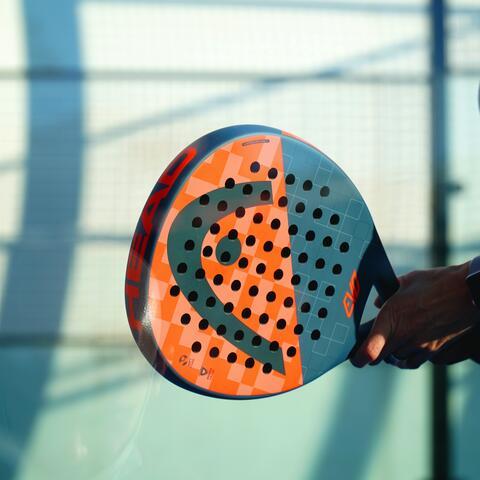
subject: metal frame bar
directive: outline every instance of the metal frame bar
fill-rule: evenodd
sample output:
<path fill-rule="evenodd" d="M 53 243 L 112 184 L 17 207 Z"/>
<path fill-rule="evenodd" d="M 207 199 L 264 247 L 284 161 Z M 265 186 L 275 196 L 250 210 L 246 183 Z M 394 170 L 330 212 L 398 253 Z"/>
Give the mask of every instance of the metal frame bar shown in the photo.
<path fill-rule="evenodd" d="M 431 266 L 438 266 L 445 265 L 448 260 L 448 240 L 447 235 L 448 219 L 447 202 L 448 190 L 446 120 L 446 79 L 445 16 L 445 0 L 431 0 L 430 5 L 431 52 L 430 60 L 431 74 L 431 150 L 432 154 L 431 163 L 431 202 L 432 212 L 431 235 Z M 432 378 L 432 455 L 431 462 L 432 476 L 434 480 L 448 480 L 450 476 L 450 442 L 448 412 L 448 372 L 446 366 L 434 366 Z"/>

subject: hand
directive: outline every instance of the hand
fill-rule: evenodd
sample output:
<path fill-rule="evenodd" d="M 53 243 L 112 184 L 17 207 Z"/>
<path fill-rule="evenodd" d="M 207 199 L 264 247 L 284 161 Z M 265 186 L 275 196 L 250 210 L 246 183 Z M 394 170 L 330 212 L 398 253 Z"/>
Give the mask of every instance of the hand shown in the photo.
<path fill-rule="evenodd" d="M 358 349 L 351 361 L 356 367 L 362 367 L 367 364 L 375 364 L 393 355 L 400 360 L 399 366 L 405 368 L 416 368 L 428 360 L 441 361 L 441 352 L 447 352 L 449 348 L 453 348 L 455 341 L 459 342 L 453 351 L 459 356 L 464 357 L 458 346 L 462 345 L 470 330 L 480 319 L 479 311 L 472 303 L 470 294 L 464 278 L 468 275 L 468 262 L 459 266 L 445 267 L 411 272 L 399 278 L 400 286 L 398 291 L 384 303 L 378 297 L 375 304 L 380 310 L 368 336 Z M 455 356 L 445 354 L 445 363 L 452 363 Z"/>
<path fill-rule="evenodd" d="M 460 362 L 465 360 L 470 359 L 480 364 L 480 322 L 462 335 L 459 336 L 444 346 L 439 352 L 434 354 L 430 359 L 431 362 L 435 364 L 448 365 Z"/>

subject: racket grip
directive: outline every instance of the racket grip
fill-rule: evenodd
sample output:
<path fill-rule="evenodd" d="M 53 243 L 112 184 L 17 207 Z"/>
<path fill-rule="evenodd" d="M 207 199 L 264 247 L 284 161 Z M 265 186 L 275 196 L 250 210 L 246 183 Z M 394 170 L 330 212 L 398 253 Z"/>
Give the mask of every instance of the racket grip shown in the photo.
<path fill-rule="evenodd" d="M 395 294 L 399 287 L 399 282 L 387 257 L 385 256 L 384 264 L 378 277 L 374 284 L 377 291 L 382 300 L 385 301 Z"/>
<path fill-rule="evenodd" d="M 373 285 L 384 302 L 396 293 L 400 285 L 397 277 L 391 265 L 384 248 L 378 236 L 378 234 L 375 229 L 375 238 L 377 245 L 375 256 L 375 269 L 376 271 L 374 276 Z"/>
<path fill-rule="evenodd" d="M 372 261 L 375 271 L 373 278 L 373 285 L 377 291 L 381 299 L 385 301 L 395 294 L 400 285 L 397 277 L 391 265 L 384 248 L 375 229 L 374 233 L 376 246 L 374 250 L 374 258 Z M 355 354 L 355 352 L 361 344 L 367 337 L 374 323 L 374 319 L 359 325 L 357 333 L 357 341 L 355 346 L 348 356 L 351 357 Z"/>

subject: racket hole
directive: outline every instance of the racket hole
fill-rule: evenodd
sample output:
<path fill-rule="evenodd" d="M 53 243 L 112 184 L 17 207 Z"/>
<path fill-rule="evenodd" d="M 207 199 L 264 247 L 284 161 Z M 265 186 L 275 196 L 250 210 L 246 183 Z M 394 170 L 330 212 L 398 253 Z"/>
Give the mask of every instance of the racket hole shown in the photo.
<path fill-rule="evenodd" d="M 216 332 L 217 334 L 221 336 L 225 335 L 227 330 L 225 325 L 221 324 L 217 327 Z"/>
<path fill-rule="evenodd" d="M 311 181 L 310 180 L 306 180 L 303 184 L 303 190 L 308 191 L 310 191 L 311 190 L 313 185 Z"/>
<path fill-rule="evenodd" d="M 250 171 L 253 173 L 257 173 L 260 169 L 260 165 L 259 163 L 255 161 L 256 162 L 252 162 L 250 166 Z"/>
<path fill-rule="evenodd" d="M 333 214 L 330 218 L 330 223 L 333 225 L 338 225 L 340 220 L 340 218 L 338 214 Z"/>
<path fill-rule="evenodd" d="M 296 235 L 298 232 L 298 226 L 295 224 L 293 224 L 289 226 L 288 233 L 291 235 Z"/>
<path fill-rule="evenodd" d="M 180 288 L 176 285 L 175 285 L 170 288 L 170 295 L 174 297 L 178 296 L 180 292 Z"/>
<path fill-rule="evenodd" d="M 187 240 L 184 245 L 185 250 L 190 251 L 194 249 L 195 248 L 195 244 L 193 240 Z"/>
<path fill-rule="evenodd" d="M 307 241 L 313 241 L 315 238 L 315 232 L 313 230 L 309 230 L 306 234 L 305 237 Z"/>
<path fill-rule="evenodd" d="M 187 269 L 187 267 L 186 263 L 182 262 L 177 267 L 177 272 L 180 273 L 186 273 Z"/>
<path fill-rule="evenodd" d="M 242 318 L 246 319 L 250 318 L 251 314 L 251 312 L 250 308 L 246 307 L 248 308 L 244 308 L 241 313 Z"/>
<path fill-rule="evenodd" d="M 263 215 L 260 213 L 256 213 L 253 218 L 253 222 L 256 224 L 260 224 L 263 220 Z"/>
<path fill-rule="evenodd" d="M 280 228 L 281 224 L 280 220 L 276 218 L 272 220 L 271 224 L 271 228 L 274 230 L 276 230 Z"/>
<path fill-rule="evenodd" d="M 256 237 L 252 235 L 248 235 L 246 239 L 246 245 L 248 246 L 252 246 L 254 245 L 256 241 Z"/>
<path fill-rule="evenodd" d="M 266 265 L 264 263 L 260 263 L 256 266 L 256 270 L 257 274 L 261 274 L 265 273 L 266 269 Z"/>
<path fill-rule="evenodd" d="M 200 351 L 202 346 L 200 342 L 196 341 L 195 343 L 194 341 L 191 347 L 191 350 L 196 353 Z"/>
<path fill-rule="evenodd" d="M 323 258 L 319 258 L 316 260 L 315 267 L 318 269 L 323 269 L 325 266 L 325 260 Z"/>
<path fill-rule="evenodd" d="M 210 230 L 211 234 L 218 234 L 220 230 L 220 227 L 218 223 L 214 223 L 210 226 Z"/>
<path fill-rule="evenodd" d="M 248 368 L 253 368 L 255 362 L 253 358 L 250 357 L 245 360 L 245 367 Z"/>
<path fill-rule="evenodd" d="M 272 351 L 278 351 L 279 349 L 279 345 L 278 341 L 272 341 L 270 344 L 269 349 Z"/>
<path fill-rule="evenodd" d="M 259 317 L 259 323 L 262 324 L 267 324 L 269 319 L 268 314 L 266 313 L 262 313 Z"/>
<path fill-rule="evenodd" d="M 266 296 L 267 303 L 268 302 L 274 302 L 276 298 L 276 295 L 274 291 L 269 291 Z"/>
<path fill-rule="evenodd" d="M 332 273 L 336 275 L 339 275 L 342 271 L 342 266 L 339 264 L 335 264 L 332 269 Z"/>
<path fill-rule="evenodd" d="M 224 312 L 228 314 L 232 312 L 234 307 L 234 306 L 232 302 L 228 302 L 224 304 Z"/>
<path fill-rule="evenodd" d="M 227 357 L 227 361 L 230 363 L 235 363 L 237 359 L 237 357 L 236 353 L 232 352 L 230 353 L 229 353 Z"/>
<path fill-rule="evenodd" d="M 292 346 L 287 349 L 287 356 L 290 357 L 294 357 L 296 353 L 296 348 Z"/>
<path fill-rule="evenodd" d="M 331 285 L 330 285 L 326 287 L 325 291 L 325 295 L 331 297 L 329 296 L 333 296 L 335 292 L 335 288 Z"/>
<path fill-rule="evenodd" d="M 315 208 L 312 213 L 313 218 L 318 219 L 320 219 L 322 217 L 323 213 L 322 209 L 320 208 Z"/>
<path fill-rule="evenodd" d="M 290 185 L 294 184 L 295 180 L 295 176 L 292 174 L 288 174 L 285 179 L 285 181 L 287 185 Z"/>
<path fill-rule="evenodd" d="M 217 210 L 220 211 L 226 211 L 228 206 L 227 202 L 223 200 L 222 200 L 218 202 L 217 206 Z"/>
<path fill-rule="evenodd" d="M 320 190 L 320 194 L 322 197 L 326 197 L 328 196 L 330 192 L 330 188 L 327 186 L 323 186 Z"/>
<path fill-rule="evenodd" d="M 209 196 L 206 194 L 205 194 L 200 197 L 199 201 L 201 205 L 208 205 L 210 200 Z"/>
<path fill-rule="evenodd" d="M 319 330 L 318 329 L 314 329 L 311 333 L 311 339 L 313 340 L 317 340 L 319 339 L 321 335 Z"/>
<path fill-rule="evenodd" d="M 301 335 L 304 329 L 303 325 L 299 324 L 296 324 L 294 328 L 294 333 L 297 335 Z"/>
<path fill-rule="evenodd" d="M 240 268 L 246 268 L 248 265 L 248 259 L 246 257 L 242 257 L 238 262 L 239 269 Z"/>
<path fill-rule="evenodd" d="M 225 188 L 230 189 L 232 189 L 235 185 L 235 180 L 232 178 L 227 178 L 225 182 Z"/>
<path fill-rule="evenodd" d="M 216 285 L 221 285 L 223 281 L 223 276 L 220 274 L 216 274 L 213 279 L 213 283 Z"/>
<path fill-rule="evenodd" d="M 279 319 L 276 323 L 276 328 L 280 330 L 281 330 L 285 329 L 286 325 L 286 320 L 284 319 Z"/>
<path fill-rule="evenodd" d="M 196 279 L 204 279 L 205 277 L 205 270 L 202 268 L 200 268 L 196 270 L 195 275 Z"/>
<path fill-rule="evenodd" d="M 215 306 L 216 302 L 216 301 L 215 297 L 211 296 L 207 298 L 205 304 L 206 302 L 206 306 L 211 308 Z"/>
<path fill-rule="evenodd" d="M 208 320 L 203 318 L 204 319 L 201 319 L 198 326 L 200 330 L 205 330 L 209 327 L 209 323 Z"/>
<path fill-rule="evenodd" d="M 270 192 L 267 190 L 263 190 L 260 195 L 260 199 L 263 201 L 269 201 L 271 196 Z"/>
<path fill-rule="evenodd" d="M 241 282 L 238 280 L 234 280 L 231 285 L 231 289 L 234 291 L 236 291 L 240 290 L 241 286 Z"/>
<path fill-rule="evenodd" d="M 318 286 L 318 285 L 317 281 L 313 280 L 308 283 L 308 288 L 310 291 L 314 291 L 317 290 Z"/>
<path fill-rule="evenodd" d="M 291 284 L 294 285 L 298 285 L 300 283 L 301 279 L 301 278 L 298 274 L 294 274 L 291 279 Z"/>
<path fill-rule="evenodd" d="M 298 213 L 303 213 L 305 210 L 305 204 L 302 202 L 298 202 L 295 207 L 295 211 Z"/>
<path fill-rule="evenodd" d="M 289 247 L 283 247 L 281 251 L 281 256 L 284 258 L 288 258 L 290 255 L 291 251 Z"/>
<path fill-rule="evenodd" d="M 301 305 L 301 312 L 303 313 L 307 313 L 309 312 L 311 308 L 310 304 L 311 303 L 305 302 Z"/>
<path fill-rule="evenodd" d="M 238 231 L 235 229 L 231 229 L 228 234 L 228 238 L 231 240 L 233 240 L 237 239 L 238 235 Z"/>
<path fill-rule="evenodd" d="M 181 320 L 180 320 L 183 325 L 188 325 L 190 322 L 191 318 L 190 314 L 186 313 L 185 313 L 181 315 Z"/>
<path fill-rule="evenodd" d="M 192 221 L 192 227 L 197 228 L 201 227 L 202 223 L 202 221 L 201 217 L 197 217 L 199 216 L 195 217 L 194 217 Z"/>
<path fill-rule="evenodd" d="M 242 330 L 237 330 L 234 334 L 234 338 L 236 341 L 240 341 L 243 340 L 244 336 L 244 331 Z"/>
<path fill-rule="evenodd" d="M 340 251 L 343 253 L 345 253 L 349 251 L 349 244 L 347 242 L 343 242 L 340 246 Z"/>
<path fill-rule="evenodd" d="M 248 184 L 247 184 L 243 186 L 242 190 L 243 194 L 247 195 L 251 194 L 253 190 L 252 185 Z"/>
<path fill-rule="evenodd" d="M 262 341 L 261 337 L 257 335 L 255 335 L 252 339 L 251 341 L 252 345 L 257 347 L 261 345 Z"/>
<path fill-rule="evenodd" d="M 288 202 L 288 198 L 285 196 L 281 196 L 278 201 L 278 205 L 279 207 L 283 207 L 287 206 Z"/>
<path fill-rule="evenodd" d="M 326 318 L 328 314 L 328 310 L 325 308 L 323 307 L 319 309 L 317 314 L 319 318 Z"/>
<path fill-rule="evenodd" d="M 308 254 L 305 252 L 301 252 L 298 257 L 298 261 L 301 263 L 306 263 L 308 260 Z"/>
<path fill-rule="evenodd" d="M 207 246 L 204 247 L 202 252 L 205 257 L 210 257 L 212 255 L 213 251 L 212 247 L 207 245 Z"/>
<path fill-rule="evenodd" d="M 249 295 L 253 297 L 257 295 L 259 291 L 258 287 L 255 285 L 254 285 L 249 288 Z"/>
<path fill-rule="evenodd" d="M 290 308 L 293 304 L 293 298 L 291 297 L 286 297 L 283 303 L 285 307 Z"/>
<path fill-rule="evenodd" d="M 262 368 L 263 373 L 268 374 L 272 371 L 272 365 L 269 363 L 265 363 Z"/>
<path fill-rule="evenodd" d="M 219 353 L 219 349 L 216 347 L 212 347 L 210 350 L 209 354 L 211 358 L 215 358 L 218 357 Z"/>
<path fill-rule="evenodd" d="M 263 248 L 265 252 L 268 252 L 272 251 L 273 247 L 273 243 L 270 241 L 266 241 L 263 246 Z"/>
<path fill-rule="evenodd" d="M 274 272 L 274 278 L 275 280 L 279 280 L 283 278 L 283 270 L 281 269 L 276 269 Z"/>
<path fill-rule="evenodd" d="M 323 240 L 323 246 L 328 247 L 330 247 L 331 246 L 333 242 L 332 237 L 329 236 L 325 236 Z"/>
<path fill-rule="evenodd" d="M 244 217 L 245 213 L 245 208 L 241 206 L 235 210 L 235 214 L 237 218 L 241 218 Z"/>
<path fill-rule="evenodd" d="M 268 178 L 273 179 L 275 179 L 277 177 L 278 173 L 277 169 L 275 168 L 270 168 L 268 172 Z"/>

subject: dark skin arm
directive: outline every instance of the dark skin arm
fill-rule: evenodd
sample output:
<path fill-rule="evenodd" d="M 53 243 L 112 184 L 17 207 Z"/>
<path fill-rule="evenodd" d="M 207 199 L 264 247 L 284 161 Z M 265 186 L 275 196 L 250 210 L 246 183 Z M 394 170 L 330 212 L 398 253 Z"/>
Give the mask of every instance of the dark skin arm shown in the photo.
<path fill-rule="evenodd" d="M 351 361 L 356 367 L 362 367 L 367 364 L 375 364 L 383 360 L 388 360 L 391 354 L 401 361 L 396 365 L 402 368 L 417 368 L 428 360 L 438 363 L 447 364 L 470 358 L 480 358 L 480 311 L 472 304 L 471 297 L 464 278 L 468 275 L 469 262 L 459 265 L 412 272 L 399 278 L 401 288 L 384 304 L 378 297 L 375 303 L 380 310 L 368 336 L 358 349 Z"/>

